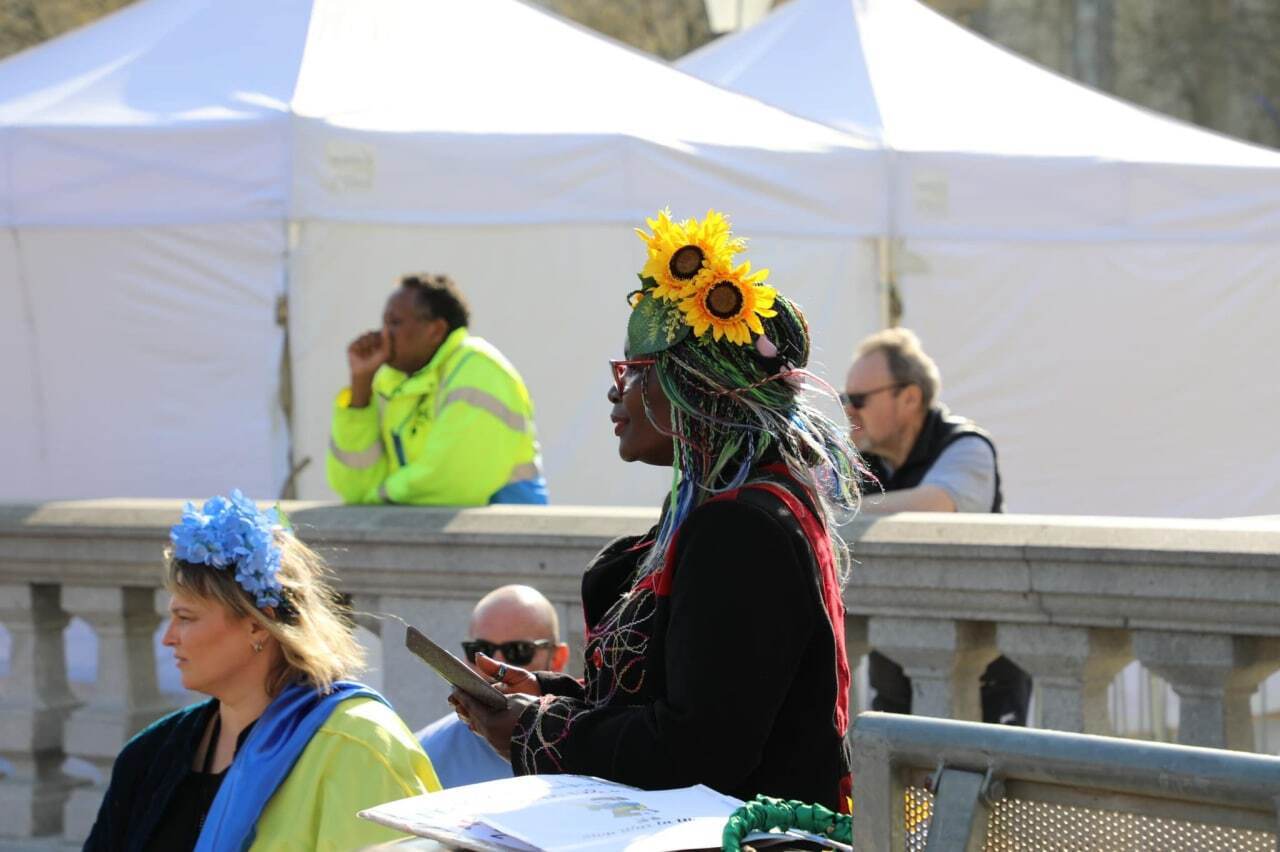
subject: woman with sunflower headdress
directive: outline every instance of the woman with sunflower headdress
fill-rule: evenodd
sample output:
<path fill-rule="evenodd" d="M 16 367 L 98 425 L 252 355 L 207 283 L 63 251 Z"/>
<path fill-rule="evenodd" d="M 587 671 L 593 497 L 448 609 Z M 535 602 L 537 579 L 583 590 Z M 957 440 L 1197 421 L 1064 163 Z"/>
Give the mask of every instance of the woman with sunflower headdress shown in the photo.
<path fill-rule="evenodd" d="M 593 561 L 582 580 L 587 637 L 584 681 L 477 660 L 512 695 L 507 711 L 490 712 L 458 692 L 451 698 L 463 718 L 511 761 L 517 774 L 573 772 L 654 789 L 701 783 L 744 799 L 760 794 L 846 808 L 849 780 L 845 743 L 849 678 L 840 594 L 848 554 L 834 527 L 856 510 L 860 465 L 844 426 L 831 422 L 809 403 L 809 331 L 798 307 L 765 283 L 768 273 L 738 259 L 746 248 L 720 213 L 676 223 L 664 210 L 641 235 L 649 251 L 639 288 L 631 293 L 626 358 L 613 361 L 612 416 L 622 459 L 673 467 L 672 486 L 658 525 L 646 533 L 612 542 Z"/>

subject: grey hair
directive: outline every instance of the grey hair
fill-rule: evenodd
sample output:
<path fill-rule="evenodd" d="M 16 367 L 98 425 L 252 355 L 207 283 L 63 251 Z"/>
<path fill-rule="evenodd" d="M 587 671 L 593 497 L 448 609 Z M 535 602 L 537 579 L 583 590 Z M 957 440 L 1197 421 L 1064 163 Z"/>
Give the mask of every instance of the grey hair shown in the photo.
<path fill-rule="evenodd" d="M 929 408 L 939 396 L 941 389 L 941 375 L 936 363 L 923 349 L 920 338 L 910 329 L 894 327 L 882 330 L 867 337 L 858 345 L 856 356 L 860 358 L 875 352 L 884 353 L 889 371 L 894 381 L 906 385 L 914 385 L 920 388 L 924 407 Z"/>

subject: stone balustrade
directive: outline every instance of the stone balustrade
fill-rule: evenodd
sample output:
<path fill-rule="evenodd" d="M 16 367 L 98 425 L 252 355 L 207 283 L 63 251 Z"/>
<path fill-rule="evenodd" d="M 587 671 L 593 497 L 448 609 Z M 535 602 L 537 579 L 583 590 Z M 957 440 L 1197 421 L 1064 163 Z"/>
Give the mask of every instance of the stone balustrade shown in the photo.
<path fill-rule="evenodd" d="M 845 529 L 855 555 L 846 589 L 846 636 L 851 658 L 875 648 L 903 666 L 913 683 L 916 713 L 978 720 L 978 673 L 1003 652 L 1036 678 L 1042 725 L 1069 731 L 1110 733 L 1106 691 L 1116 672 L 1135 658 L 1167 681 L 1180 698 L 1178 740 L 1185 744 L 1254 749 L 1249 698 L 1263 678 L 1280 667 L 1280 525 L 1259 522 L 1193 521 L 919 514 L 858 521 Z M 157 688 L 152 638 L 163 619 L 163 595 L 157 595 L 165 534 L 181 508 L 176 501 L 111 500 L 0 507 L 0 620 L 10 636 L 10 667 L 0 699 L 0 754 L 12 769 L 0 782 L 0 837 L 48 835 L 82 838 L 90 826 L 104 787 L 64 773 L 66 756 L 85 759 L 106 778 L 114 755 L 129 736 L 176 702 Z M 368 628 L 383 638 L 380 664 L 384 691 L 413 728 L 444 713 L 447 687 L 403 648 L 402 618 L 450 645 L 463 638 L 474 600 L 494 586 L 519 581 L 539 587 L 555 603 L 578 660 L 583 624 L 577 593 L 583 565 L 610 538 L 643 530 L 656 519 L 652 509 L 500 507 L 464 511 L 344 507 L 296 502 L 285 507 L 302 537 L 325 554 Z M 97 679 L 81 701 L 67 682 L 63 629 L 72 616 L 84 618 L 98 637 Z"/>

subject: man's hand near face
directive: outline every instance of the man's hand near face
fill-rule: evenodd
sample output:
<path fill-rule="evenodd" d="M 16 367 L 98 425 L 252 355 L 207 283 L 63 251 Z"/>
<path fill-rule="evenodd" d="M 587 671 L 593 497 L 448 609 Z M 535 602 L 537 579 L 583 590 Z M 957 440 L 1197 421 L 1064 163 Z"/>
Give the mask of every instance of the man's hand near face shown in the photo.
<path fill-rule="evenodd" d="M 381 366 L 389 360 L 391 354 L 389 340 L 384 330 L 377 330 L 364 333 L 355 339 L 348 347 L 347 354 L 351 378 L 350 384 L 351 390 L 350 408 L 364 408 L 370 403 L 372 392 L 372 384 L 373 376 Z"/>

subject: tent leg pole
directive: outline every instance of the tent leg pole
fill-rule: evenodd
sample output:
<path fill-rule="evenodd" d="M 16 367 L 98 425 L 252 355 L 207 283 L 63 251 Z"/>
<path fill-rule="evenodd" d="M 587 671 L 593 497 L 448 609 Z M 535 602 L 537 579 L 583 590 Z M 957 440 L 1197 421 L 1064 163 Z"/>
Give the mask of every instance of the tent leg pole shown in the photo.
<path fill-rule="evenodd" d="M 902 304 L 896 280 L 896 272 L 894 260 L 894 241 L 887 234 L 877 238 L 878 286 L 880 301 L 880 323 L 883 328 L 897 327 L 902 319 Z"/>
<path fill-rule="evenodd" d="M 293 251 L 298 238 L 297 229 L 293 223 L 286 223 L 286 244 L 288 248 L 285 260 L 285 274 L 284 291 L 276 300 L 276 322 L 282 328 L 283 344 L 280 366 L 279 385 L 280 389 L 279 400 L 288 438 L 288 452 L 287 457 L 288 473 L 281 487 L 279 498 L 283 500 L 297 499 L 297 477 L 311 462 L 309 455 L 299 461 L 295 460 L 296 437 L 294 431 L 294 388 L 289 313 L 289 296 L 291 288 L 291 267 Z"/>

